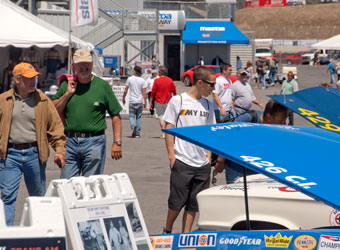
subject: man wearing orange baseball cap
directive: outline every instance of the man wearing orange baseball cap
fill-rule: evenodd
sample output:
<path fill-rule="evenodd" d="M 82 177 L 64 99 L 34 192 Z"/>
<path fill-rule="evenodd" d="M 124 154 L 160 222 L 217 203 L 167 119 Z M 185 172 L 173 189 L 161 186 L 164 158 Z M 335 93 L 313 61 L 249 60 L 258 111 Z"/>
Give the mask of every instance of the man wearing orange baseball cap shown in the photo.
<path fill-rule="evenodd" d="M 45 196 L 46 184 L 45 169 L 49 154 L 49 142 L 55 153 L 54 161 L 62 168 L 65 163 L 65 152 L 66 138 L 64 134 L 64 128 L 57 111 L 52 102 L 42 91 L 36 89 L 39 74 L 31 64 L 22 62 L 16 65 L 13 70 L 14 82 L 14 88 L 5 92 L 0 95 L 0 131 L 1 135 L 0 142 L 0 180 L 1 198 L 4 203 L 6 221 L 7 225 L 13 225 L 14 217 L 15 204 L 22 174 L 24 175 L 25 183 L 30 196 Z"/>
<path fill-rule="evenodd" d="M 70 178 L 76 176 L 88 176 L 92 175 L 103 174 L 105 162 L 106 148 L 106 139 L 105 130 L 107 127 L 105 118 L 106 110 L 112 119 L 113 141 L 111 149 L 111 157 L 116 160 L 122 159 L 122 130 L 121 119 L 119 113 L 122 109 L 110 85 L 104 80 L 92 74 L 93 62 L 91 52 L 85 49 L 77 49 L 73 56 L 73 68 L 76 74 L 76 79 L 72 81 L 63 81 L 57 93 L 52 99 L 59 113 L 64 112 L 65 118 L 65 133 L 67 137 L 66 156 L 66 161 L 65 168 L 61 170 L 61 178 Z"/>

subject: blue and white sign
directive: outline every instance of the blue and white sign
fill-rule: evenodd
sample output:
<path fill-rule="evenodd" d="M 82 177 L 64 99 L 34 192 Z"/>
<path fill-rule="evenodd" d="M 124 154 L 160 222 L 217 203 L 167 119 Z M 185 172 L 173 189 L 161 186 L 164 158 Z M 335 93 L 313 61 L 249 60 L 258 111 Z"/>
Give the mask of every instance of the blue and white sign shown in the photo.
<path fill-rule="evenodd" d="M 98 20 L 98 0 L 71 0 L 71 26 L 73 27 L 87 25 L 96 25 Z"/>
<path fill-rule="evenodd" d="M 104 58 L 104 64 L 105 68 L 107 66 L 112 66 L 110 67 L 117 66 L 118 66 L 118 56 L 106 56 L 102 57 Z"/>
<path fill-rule="evenodd" d="M 232 22 L 226 21 L 187 21 L 185 29 L 183 32 L 183 43 L 188 44 L 249 44 L 249 40 Z"/>

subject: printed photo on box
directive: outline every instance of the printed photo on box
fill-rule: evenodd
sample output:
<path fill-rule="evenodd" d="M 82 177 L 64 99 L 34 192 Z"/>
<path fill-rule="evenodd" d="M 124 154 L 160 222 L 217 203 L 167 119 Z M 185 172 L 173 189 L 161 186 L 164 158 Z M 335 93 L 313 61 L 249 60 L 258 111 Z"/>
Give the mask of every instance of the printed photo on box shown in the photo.
<path fill-rule="evenodd" d="M 132 250 L 132 246 L 127 227 L 124 217 L 111 217 L 113 218 L 108 218 L 104 219 L 104 222 L 111 249 L 112 250 Z"/>
<path fill-rule="evenodd" d="M 134 237 L 136 238 L 143 237 L 144 235 L 144 234 L 141 222 L 135 205 L 134 202 L 127 202 L 125 204 L 129 218 L 131 225 L 131 227 L 134 233 Z"/>
<path fill-rule="evenodd" d="M 103 232 L 100 223 L 99 219 L 95 220 L 92 220 L 80 222 L 77 223 L 79 232 L 83 243 L 84 249 L 85 250 L 107 250 L 107 247 L 105 241 Z"/>

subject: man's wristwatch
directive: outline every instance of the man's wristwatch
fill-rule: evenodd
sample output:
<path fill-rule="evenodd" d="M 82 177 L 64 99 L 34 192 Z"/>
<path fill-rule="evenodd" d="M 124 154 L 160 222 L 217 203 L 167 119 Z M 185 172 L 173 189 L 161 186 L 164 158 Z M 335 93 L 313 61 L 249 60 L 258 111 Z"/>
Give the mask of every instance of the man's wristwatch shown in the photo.
<path fill-rule="evenodd" d="M 116 140 L 112 143 L 119 145 L 117 146 L 122 146 L 122 141 L 120 140 Z"/>

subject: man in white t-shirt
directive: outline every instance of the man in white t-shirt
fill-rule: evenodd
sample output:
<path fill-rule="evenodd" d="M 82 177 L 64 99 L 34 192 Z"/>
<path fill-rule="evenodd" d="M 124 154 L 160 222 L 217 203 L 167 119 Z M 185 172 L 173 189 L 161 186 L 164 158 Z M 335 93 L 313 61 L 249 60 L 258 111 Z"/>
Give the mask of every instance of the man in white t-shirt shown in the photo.
<path fill-rule="evenodd" d="M 232 67 L 230 64 L 226 63 L 221 63 L 220 67 L 221 71 L 221 75 L 216 79 L 216 84 L 215 89 L 213 92 L 213 99 L 214 97 L 213 103 L 215 110 L 216 121 L 219 123 L 226 122 L 235 116 L 235 114 L 232 107 L 232 83 L 230 79 L 228 79 L 232 72 Z"/>
<path fill-rule="evenodd" d="M 132 137 L 136 137 L 136 138 L 140 137 L 141 129 L 141 119 L 143 108 L 146 109 L 146 84 L 145 80 L 141 77 L 142 73 L 141 67 L 135 66 L 133 70 L 133 76 L 131 76 L 126 80 L 126 85 L 123 96 L 123 103 L 125 106 L 125 98 L 129 89 L 130 89 L 129 102 L 129 116 L 130 124 L 132 132 Z"/>
<path fill-rule="evenodd" d="M 170 193 L 168 201 L 168 211 L 166 225 L 163 229 L 163 233 L 170 233 L 174 223 L 182 208 L 185 207 L 182 229 L 183 232 L 190 232 L 198 207 L 196 196 L 197 193 L 209 187 L 211 166 L 209 162 L 210 154 L 202 148 L 168 134 L 166 134 L 166 145 L 170 162 L 171 175 L 170 182 Z M 199 125 L 214 124 L 215 120 L 213 105 L 205 97 L 209 96 L 213 91 L 216 80 L 215 72 L 211 69 L 200 65 L 194 72 L 194 83 L 188 91 L 180 95 L 172 97 L 164 114 L 163 118 L 166 123 L 166 128 L 182 127 Z"/>
<path fill-rule="evenodd" d="M 146 89 L 147 95 L 149 101 L 150 107 L 150 114 L 153 115 L 154 113 L 154 104 L 153 102 L 151 106 L 150 99 L 150 97 L 154 81 L 157 77 L 158 72 L 157 70 L 153 70 L 151 71 L 151 75 L 146 81 L 146 85 L 147 85 Z"/>

